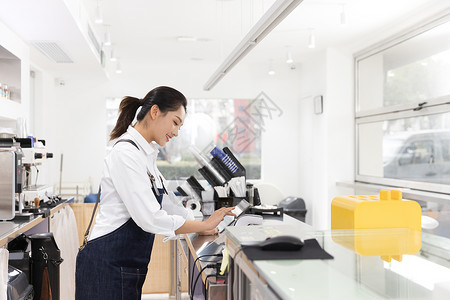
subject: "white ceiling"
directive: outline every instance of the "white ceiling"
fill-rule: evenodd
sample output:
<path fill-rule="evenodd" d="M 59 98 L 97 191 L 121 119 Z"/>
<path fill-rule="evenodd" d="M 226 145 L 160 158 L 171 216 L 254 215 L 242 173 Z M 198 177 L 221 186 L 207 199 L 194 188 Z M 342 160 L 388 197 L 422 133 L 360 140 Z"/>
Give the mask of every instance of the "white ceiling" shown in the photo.
<path fill-rule="evenodd" d="M 56 74 L 63 72 L 96 72 L 104 74 L 99 65 L 98 58 L 93 53 L 68 7 L 73 8 L 80 15 L 83 7 L 98 41 L 103 41 L 106 28 L 109 30 L 114 48 L 125 72 L 127 64 L 158 62 L 183 63 L 205 63 L 219 66 L 222 61 L 271 5 L 275 0 L 41 0 L 0 0 L 0 20 L 16 32 L 28 43 L 35 41 L 55 41 L 74 60 L 75 64 L 58 64 L 53 62 L 31 46 L 31 61 L 38 66 Z M 248 55 L 245 62 L 254 64 L 285 63 L 287 51 L 291 51 L 295 61 L 299 62 L 313 52 L 336 46 L 347 46 L 367 40 L 373 35 L 388 30 L 391 26 L 432 5 L 448 5 L 446 0 L 304 0 L 269 36 Z M 98 4 L 103 14 L 104 25 L 94 24 L 95 12 Z M 311 50 L 307 46 L 310 29 L 314 29 L 316 48 Z M 199 39 L 194 42 L 177 42 L 178 36 L 191 36 Z M 111 47 L 104 47 L 108 71 L 112 70 L 113 64 L 108 59 Z M 347 24 L 342 27 L 339 22 L 343 6 L 346 14 Z"/>

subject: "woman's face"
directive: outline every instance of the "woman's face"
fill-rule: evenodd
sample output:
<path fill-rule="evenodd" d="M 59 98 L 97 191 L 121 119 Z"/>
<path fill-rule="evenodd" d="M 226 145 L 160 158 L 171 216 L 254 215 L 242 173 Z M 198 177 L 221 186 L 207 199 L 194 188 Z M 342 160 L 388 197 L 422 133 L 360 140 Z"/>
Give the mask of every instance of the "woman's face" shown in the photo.
<path fill-rule="evenodd" d="M 150 127 L 152 131 L 153 138 L 151 139 L 162 147 L 174 137 L 178 136 L 178 132 L 180 128 L 183 124 L 186 116 L 185 110 L 183 106 L 180 106 L 178 110 L 174 111 L 169 111 L 165 114 L 160 111 L 158 107 L 157 111 L 156 116 L 153 123 Z"/>

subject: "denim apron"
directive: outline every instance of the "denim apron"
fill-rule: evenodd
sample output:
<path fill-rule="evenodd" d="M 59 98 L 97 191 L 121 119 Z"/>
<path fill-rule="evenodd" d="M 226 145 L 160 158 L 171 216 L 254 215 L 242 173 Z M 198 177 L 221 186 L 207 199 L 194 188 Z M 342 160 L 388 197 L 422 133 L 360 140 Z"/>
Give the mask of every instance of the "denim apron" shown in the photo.
<path fill-rule="evenodd" d="M 144 231 L 130 218 L 128 221 L 117 229 L 110 233 L 90 241 L 86 245 L 77 255 L 76 268 L 76 300 L 116 300 L 141 299 L 142 287 L 145 280 L 150 259 L 155 235 Z M 161 204 L 165 189 L 158 188 L 158 193 L 153 192 L 159 203 Z"/>

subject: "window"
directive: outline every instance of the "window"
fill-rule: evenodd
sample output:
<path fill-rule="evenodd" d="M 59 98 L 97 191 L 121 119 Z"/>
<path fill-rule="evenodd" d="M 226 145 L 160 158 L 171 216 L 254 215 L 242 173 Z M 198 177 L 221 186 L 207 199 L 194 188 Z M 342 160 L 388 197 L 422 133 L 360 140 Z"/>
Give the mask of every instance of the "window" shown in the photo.
<path fill-rule="evenodd" d="M 162 174 L 169 180 L 183 180 L 192 175 L 199 179 L 204 179 L 197 171 L 201 166 L 196 162 L 189 148 L 192 144 L 204 154 L 208 155 L 210 150 L 215 146 L 222 149 L 227 146 L 246 169 L 246 175 L 248 179 L 261 179 L 261 129 L 250 116 L 248 110 L 253 100 L 241 99 L 189 99 L 188 103 L 186 119 L 180 130 L 178 137 L 174 138 L 162 148 L 158 146 L 160 150 L 157 165 Z M 111 98 L 106 100 L 107 114 L 107 132 L 108 138 L 117 120 L 120 98 Z"/>
<path fill-rule="evenodd" d="M 413 188 L 423 190 L 450 193 L 450 86 L 447 81 L 450 76 L 450 15 L 424 24 L 420 24 L 406 33 L 355 55 L 356 71 L 356 116 L 355 120 L 357 136 L 357 169 L 356 180 L 365 182 Z"/>

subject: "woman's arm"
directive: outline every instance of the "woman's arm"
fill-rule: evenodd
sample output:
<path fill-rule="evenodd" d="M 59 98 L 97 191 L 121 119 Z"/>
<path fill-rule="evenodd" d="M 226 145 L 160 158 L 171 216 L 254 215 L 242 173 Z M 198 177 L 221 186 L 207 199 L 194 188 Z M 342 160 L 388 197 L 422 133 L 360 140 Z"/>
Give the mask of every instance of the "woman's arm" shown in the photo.
<path fill-rule="evenodd" d="M 194 221 L 186 220 L 184 224 L 175 231 L 176 234 L 192 233 L 197 232 L 204 232 L 214 230 L 217 226 L 224 218 L 225 215 L 229 215 L 236 216 L 231 212 L 235 207 L 230 207 L 226 208 L 224 207 L 215 211 L 207 220 L 203 221 Z"/>

